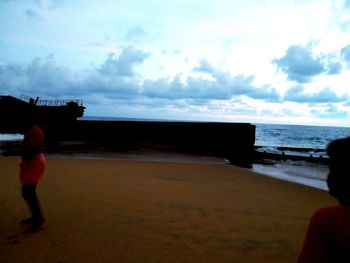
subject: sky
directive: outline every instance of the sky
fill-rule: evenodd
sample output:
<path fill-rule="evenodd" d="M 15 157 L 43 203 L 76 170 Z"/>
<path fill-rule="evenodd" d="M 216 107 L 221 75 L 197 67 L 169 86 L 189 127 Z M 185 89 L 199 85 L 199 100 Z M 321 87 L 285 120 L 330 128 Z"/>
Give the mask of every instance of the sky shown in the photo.
<path fill-rule="evenodd" d="M 237 122 L 340 126 L 350 126 L 350 0 L 132 0 L 0 0 L 0 95 L 39 97 L 43 99 L 82 99 L 86 107 L 85 116 Z"/>

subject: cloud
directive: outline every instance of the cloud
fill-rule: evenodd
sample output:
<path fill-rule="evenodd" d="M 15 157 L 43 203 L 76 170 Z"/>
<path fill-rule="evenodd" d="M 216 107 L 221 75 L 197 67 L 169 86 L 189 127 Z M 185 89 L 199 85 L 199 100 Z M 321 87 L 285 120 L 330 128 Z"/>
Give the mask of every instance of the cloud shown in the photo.
<path fill-rule="evenodd" d="M 132 47 L 125 47 L 117 58 L 114 54 L 108 55 L 105 61 L 99 67 L 88 70 L 84 72 L 72 73 L 69 68 L 61 66 L 56 63 L 54 55 L 48 55 L 45 59 L 35 58 L 29 63 L 21 65 L 19 64 L 0 64 L 0 86 L 3 92 L 7 92 L 10 94 L 24 94 L 30 96 L 44 96 L 50 98 L 60 98 L 68 96 L 87 97 L 93 96 L 126 99 L 137 98 L 140 91 L 140 79 L 135 70 L 135 66 L 142 63 L 150 55 L 147 53 Z"/>
<path fill-rule="evenodd" d="M 140 38 L 142 38 L 148 35 L 145 32 L 141 27 L 137 26 L 135 27 L 134 27 L 128 30 L 125 36 L 125 39 L 128 40 L 136 40 Z"/>
<path fill-rule="evenodd" d="M 306 93 L 304 87 L 301 85 L 297 85 L 287 90 L 283 98 L 284 101 L 289 101 L 301 103 L 308 103 L 312 104 L 321 103 L 332 103 L 343 102 L 349 100 L 349 96 L 347 95 L 337 96 L 337 95 L 334 91 L 327 87 L 320 91 L 321 92 L 310 94 L 311 93 Z"/>
<path fill-rule="evenodd" d="M 290 45 L 284 56 L 278 59 L 272 60 L 272 63 L 276 65 L 278 69 L 287 75 L 288 80 L 291 80 L 301 84 L 312 82 L 313 78 L 322 75 L 334 75 L 342 73 L 344 60 L 350 65 L 350 45 L 346 46 L 339 51 L 334 51 L 327 54 L 314 54 L 313 49 L 317 42 L 314 41 L 305 46 L 299 45 Z"/>
<path fill-rule="evenodd" d="M 172 79 L 166 78 L 162 78 L 155 81 L 151 80 L 145 80 L 143 87 L 143 92 L 146 96 L 151 97 L 182 99 L 187 98 L 198 100 L 229 100 L 237 96 L 246 96 L 255 99 L 270 101 L 275 101 L 279 100 L 279 95 L 276 90 L 268 86 L 256 87 L 253 85 L 254 77 L 239 75 L 233 76 L 229 73 L 216 68 L 206 60 L 201 60 L 199 65 L 193 69 L 193 72 L 201 72 L 209 75 L 211 79 L 200 77 L 189 77 L 185 80 L 181 82 L 181 76 L 179 75 Z"/>
<path fill-rule="evenodd" d="M 38 21 L 42 21 L 43 19 L 43 17 L 36 11 L 32 9 L 27 9 L 25 12 L 25 16 L 30 19 L 33 19 Z"/>
<path fill-rule="evenodd" d="M 329 75 L 333 75 L 340 74 L 342 70 L 343 67 L 341 63 L 339 62 L 331 62 L 328 66 L 328 72 L 327 72 Z"/>
<path fill-rule="evenodd" d="M 79 84 L 78 82 L 79 89 L 84 90 L 84 94 L 89 94 L 93 96 L 100 96 L 111 99 L 125 100 L 129 101 L 133 99 L 137 98 L 140 90 L 140 85 L 138 79 L 115 75 L 104 75 L 97 71 L 91 71 L 88 75 L 83 78 Z"/>
<path fill-rule="evenodd" d="M 305 47 L 300 45 L 291 45 L 287 50 L 285 55 L 281 58 L 272 60 L 277 66 L 280 70 L 288 75 L 288 79 L 295 81 L 299 83 L 304 83 L 312 81 L 312 77 L 319 75 L 326 71 L 321 57 L 314 57 L 312 51 L 312 47 L 313 46 L 309 45 Z"/>
<path fill-rule="evenodd" d="M 6 91 L 10 94 L 26 94 L 34 96 L 39 95 L 43 95 L 51 97 L 58 97 L 73 95 L 81 95 L 81 91 L 76 88 L 75 81 L 69 69 L 56 64 L 53 55 L 48 55 L 44 60 L 37 58 L 33 59 L 29 64 L 25 65 L 14 64 L 0 65 L 0 85 L 4 91 Z"/>
<path fill-rule="evenodd" d="M 345 47 L 341 49 L 341 55 L 345 62 L 347 62 L 348 65 L 350 65 L 350 45 L 349 45 L 345 46 Z"/>
<path fill-rule="evenodd" d="M 140 98 L 157 101 L 179 101 L 184 100 L 194 105 L 199 103 L 204 104 L 216 100 L 229 100 L 243 96 L 258 100 L 271 101 L 279 101 L 279 95 L 276 90 L 268 86 L 257 87 L 253 85 L 254 77 L 240 75 L 234 76 L 215 67 L 207 61 L 202 60 L 193 72 L 204 71 L 212 76 L 211 80 L 200 77 L 189 77 L 182 79 L 181 73 L 173 78 L 161 78 L 154 80 L 148 79 L 144 80 L 135 72 L 135 66 L 144 62 L 150 54 L 132 47 L 125 47 L 119 55 L 109 54 L 106 59 L 99 67 L 90 69 L 83 74 L 72 73 L 68 68 L 57 65 L 53 55 L 49 55 L 44 59 L 36 58 L 26 65 L 11 64 L 7 65 L 0 65 L 0 84 L 4 90 L 14 94 L 23 93 L 27 95 L 38 96 L 44 95 L 53 98 L 59 98 L 65 96 L 89 96 L 106 97 L 121 100 L 126 100 L 129 104 L 133 100 L 141 101 Z"/>
<path fill-rule="evenodd" d="M 99 69 L 99 72 L 106 75 L 114 75 L 128 77 L 133 77 L 135 73 L 134 71 L 134 67 L 136 64 L 140 64 L 151 54 L 141 51 L 129 46 L 123 49 L 121 54 L 116 59 L 114 53 L 109 53 L 107 60 L 103 63 Z"/>
<path fill-rule="evenodd" d="M 192 112 L 209 114 L 212 112 L 220 114 L 254 116 L 268 113 L 251 104 L 243 104 L 247 98 L 267 103 L 277 103 L 287 101 L 316 105 L 334 102 L 348 102 L 349 96 L 338 96 L 328 87 L 315 94 L 307 94 L 303 86 L 299 85 L 289 89 L 282 98 L 274 88 L 268 85 L 256 86 L 254 76 L 234 75 L 217 67 L 206 60 L 200 60 L 197 66 L 193 68 L 191 76 L 179 74 L 172 78 L 146 79 L 139 75 L 135 66 L 144 63 L 151 54 L 132 47 L 125 47 L 118 56 L 110 53 L 101 64 L 83 72 L 72 72 L 69 68 L 58 65 L 53 54 L 51 54 L 44 58 L 35 58 L 28 64 L 0 64 L 0 88 L 11 95 L 26 95 L 34 97 L 39 96 L 43 98 L 55 99 L 71 97 L 76 98 L 83 98 L 91 107 L 97 111 L 101 108 L 105 109 L 108 115 L 107 105 L 114 109 L 118 108 L 125 112 L 129 109 L 142 109 L 155 114 L 155 109 L 174 112 L 180 111 L 184 114 Z M 286 110 L 274 112 L 274 116 L 291 115 L 294 111 Z M 327 111 L 322 108 L 322 116 L 332 113 L 330 107 Z"/>
<path fill-rule="evenodd" d="M 311 110 L 310 113 L 314 116 L 319 118 L 336 119 L 344 119 L 349 117 L 349 113 L 345 110 L 340 109 L 340 108 L 333 104 L 329 104 L 326 108 L 319 108 Z"/>
<path fill-rule="evenodd" d="M 331 75 L 341 74 L 343 67 L 342 62 L 343 64 L 343 60 L 340 54 L 341 52 L 336 51 L 325 55 L 323 60 L 324 66 L 327 72 L 326 73 L 326 74 Z"/>
<path fill-rule="evenodd" d="M 215 68 L 210 64 L 208 60 L 204 59 L 201 59 L 198 66 L 194 68 L 194 71 L 202 72 L 212 74 L 210 75 L 214 75 L 216 72 Z"/>

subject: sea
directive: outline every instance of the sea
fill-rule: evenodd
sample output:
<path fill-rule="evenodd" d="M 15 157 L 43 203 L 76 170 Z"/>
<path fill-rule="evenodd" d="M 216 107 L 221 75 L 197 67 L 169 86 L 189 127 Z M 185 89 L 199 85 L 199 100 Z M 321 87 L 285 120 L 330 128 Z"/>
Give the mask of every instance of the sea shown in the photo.
<path fill-rule="evenodd" d="M 326 149 L 329 143 L 333 140 L 350 136 L 350 127 L 317 126 L 301 125 L 289 125 L 267 124 L 256 124 L 256 136 L 255 145 L 258 149 L 256 150 L 270 153 L 302 156 L 327 157 Z M 292 182 L 301 184 L 328 191 L 326 180 L 329 172 L 327 165 L 319 163 L 304 161 L 299 161 L 285 160 L 283 161 L 275 161 L 269 165 L 263 164 L 253 164 L 253 170 L 261 174 Z"/>
<path fill-rule="evenodd" d="M 270 153 L 277 153 L 291 155 L 310 156 L 308 155 L 327 157 L 326 149 L 328 144 L 333 140 L 350 136 L 350 127 L 335 127 L 303 125 L 292 125 L 264 124 L 256 123 L 256 137 L 255 144 L 257 151 L 262 151 Z M 274 161 L 267 164 L 253 164 L 253 170 L 258 173 L 268 176 L 324 190 L 328 190 L 326 180 L 328 173 L 328 167 L 324 164 L 305 161 L 297 161 L 285 160 L 283 161 Z M 7 141 L 22 140 L 24 135 L 16 134 L 0 134 L 0 149 L 2 143 Z M 111 118 L 96 118 L 88 117 L 87 119 L 110 120 L 138 120 L 147 121 L 147 119 Z"/>

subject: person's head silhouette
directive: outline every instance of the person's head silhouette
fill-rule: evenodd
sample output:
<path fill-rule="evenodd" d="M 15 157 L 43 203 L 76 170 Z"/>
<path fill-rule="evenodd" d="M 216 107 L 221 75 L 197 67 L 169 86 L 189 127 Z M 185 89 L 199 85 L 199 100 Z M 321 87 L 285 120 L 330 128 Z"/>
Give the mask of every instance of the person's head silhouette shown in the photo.
<path fill-rule="evenodd" d="M 332 141 L 328 146 L 327 151 L 330 158 L 329 161 L 329 173 L 328 177 L 327 182 L 329 189 L 329 193 L 334 197 L 343 205 L 350 205 L 350 142 L 350 137 L 346 138 L 340 139 Z"/>
<path fill-rule="evenodd" d="M 304 241 L 302 249 L 298 259 L 298 263 L 341 262 L 350 262 L 350 174 L 349 170 L 350 166 L 350 137 L 339 139 L 333 141 L 328 145 L 327 150 L 329 157 L 329 173 L 327 181 L 329 189 L 329 193 L 339 201 L 340 205 L 322 207 L 316 210 L 311 217 Z"/>

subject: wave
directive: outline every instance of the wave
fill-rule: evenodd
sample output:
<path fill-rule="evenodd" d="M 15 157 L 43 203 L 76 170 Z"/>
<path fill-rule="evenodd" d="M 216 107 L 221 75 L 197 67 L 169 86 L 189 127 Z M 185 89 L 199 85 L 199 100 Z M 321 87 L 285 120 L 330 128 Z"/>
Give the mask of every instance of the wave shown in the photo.
<path fill-rule="evenodd" d="M 293 156 L 298 157 L 298 156 L 302 157 L 315 158 L 328 158 L 327 154 L 326 149 L 314 148 L 292 147 L 278 146 L 255 146 L 255 150 L 259 153 L 263 154 L 280 155 L 286 157 Z"/>

